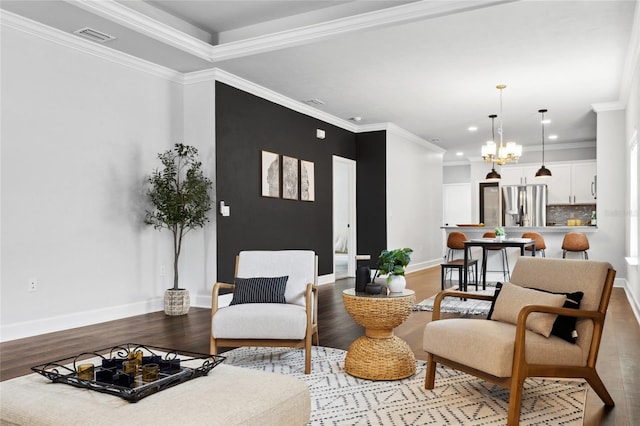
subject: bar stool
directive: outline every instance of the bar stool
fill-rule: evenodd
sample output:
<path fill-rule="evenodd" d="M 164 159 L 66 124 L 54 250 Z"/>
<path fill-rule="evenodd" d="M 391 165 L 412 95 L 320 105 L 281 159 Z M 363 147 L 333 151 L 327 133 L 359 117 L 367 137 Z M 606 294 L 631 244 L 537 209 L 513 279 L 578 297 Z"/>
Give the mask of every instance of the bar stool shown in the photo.
<path fill-rule="evenodd" d="M 535 242 L 536 255 L 539 251 L 541 253 L 541 257 L 546 257 L 546 246 L 545 241 L 541 234 L 534 232 L 526 232 L 522 234 L 522 238 L 526 238 L 533 239 Z M 530 246 L 526 246 L 525 249 L 527 251 L 531 251 L 534 249 Z"/>
<path fill-rule="evenodd" d="M 451 232 L 448 237 L 447 242 L 447 253 L 445 257 L 445 262 L 441 264 L 441 290 L 445 289 L 446 274 L 452 273 L 454 269 L 458 269 L 459 283 L 459 288 L 462 284 L 462 277 L 464 266 L 464 242 L 468 240 L 467 236 L 461 232 Z M 470 249 L 468 252 L 468 271 L 473 268 L 475 275 L 475 281 L 476 291 L 478 287 L 478 280 L 477 259 L 472 259 Z M 456 252 L 462 251 L 461 258 L 456 258 Z"/>
<path fill-rule="evenodd" d="M 565 258 L 567 252 L 583 252 L 583 259 L 588 259 L 588 255 L 587 251 L 589 248 L 589 243 L 587 238 L 585 234 L 577 232 L 568 232 L 564 237 L 562 245 L 563 254 L 562 257 Z"/>
<path fill-rule="evenodd" d="M 487 256 L 490 251 L 500 251 L 501 255 L 502 265 L 502 271 L 491 271 L 487 270 L 487 272 L 503 272 L 503 278 L 508 281 L 510 278 L 510 273 L 508 259 L 507 251 L 505 247 L 487 247 Z M 496 237 L 495 232 L 486 232 L 483 236 L 483 238 L 491 238 L 495 239 Z"/>

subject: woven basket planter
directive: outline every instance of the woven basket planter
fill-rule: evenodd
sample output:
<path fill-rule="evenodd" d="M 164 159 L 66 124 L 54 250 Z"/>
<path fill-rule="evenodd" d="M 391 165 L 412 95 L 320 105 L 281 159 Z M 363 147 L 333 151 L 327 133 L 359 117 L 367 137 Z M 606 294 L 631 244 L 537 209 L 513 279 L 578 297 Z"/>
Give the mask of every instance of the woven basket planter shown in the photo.
<path fill-rule="evenodd" d="M 190 302 L 189 291 L 186 289 L 166 289 L 164 295 L 164 310 L 166 315 L 175 316 L 184 315 L 188 313 L 190 306 Z"/>

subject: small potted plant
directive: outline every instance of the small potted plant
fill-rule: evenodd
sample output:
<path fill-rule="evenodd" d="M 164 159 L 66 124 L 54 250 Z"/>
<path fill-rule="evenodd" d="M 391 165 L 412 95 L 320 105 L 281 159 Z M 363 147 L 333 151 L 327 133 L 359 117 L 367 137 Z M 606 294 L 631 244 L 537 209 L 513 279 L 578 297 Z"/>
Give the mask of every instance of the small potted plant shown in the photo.
<path fill-rule="evenodd" d="M 153 208 L 146 211 L 145 223 L 151 225 L 156 229 L 168 228 L 172 233 L 174 254 L 173 265 L 173 287 L 165 291 L 165 314 L 170 315 L 183 315 L 188 313 L 190 302 L 188 290 L 179 288 L 178 283 L 178 262 L 184 235 L 195 228 L 202 228 L 208 220 L 207 214 L 211 207 L 211 200 L 209 191 L 212 186 L 211 180 L 205 176 L 201 169 L 201 162 L 197 160 L 198 150 L 194 147 L 178 143 L 172 149 L 158 155 L 163 167 L 154 171 L 148 178 L 149 188 L 146 193 Z"/>
<path fill-rule="evenodd" d="M 494 230 L 496 236 L 496 240 L 500 242 L 504 240 L 506 235 L 504 229 L 501 227 L 496 227 Z"/>
<path fill-rule="evenodd" d="M 406 286 L 405 272 L 405 268 L 410 262 L 410 256 L 413 251 L 411 248 L 401 248 L 403 249 L 385 250 L 382 251 L 378 259 L 378 268 L 376 276 L 387 275 L 386 282 L 390 292 L 402 292 Z"/>

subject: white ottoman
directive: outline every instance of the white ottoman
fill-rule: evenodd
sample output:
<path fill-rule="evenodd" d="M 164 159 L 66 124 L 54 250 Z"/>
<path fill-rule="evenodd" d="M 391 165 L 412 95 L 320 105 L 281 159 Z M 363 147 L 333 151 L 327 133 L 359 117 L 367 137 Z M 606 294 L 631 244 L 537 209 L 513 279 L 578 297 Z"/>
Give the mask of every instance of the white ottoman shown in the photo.
<path fill-rule="evenodd" d="M 306 384 L 298 379 L 288 376 L 252 370 L 221 364 L 209 372 L 207 376 L 196 378 L 147 397 L 136 403 L 130 403 L 122 398 L 51 381 L 36 373 L 5 381 L 0 383 L 0 424 L 5 425 L 149 425 L 267 425 L 307 425 L 310 417 L 310 395 Z"/>

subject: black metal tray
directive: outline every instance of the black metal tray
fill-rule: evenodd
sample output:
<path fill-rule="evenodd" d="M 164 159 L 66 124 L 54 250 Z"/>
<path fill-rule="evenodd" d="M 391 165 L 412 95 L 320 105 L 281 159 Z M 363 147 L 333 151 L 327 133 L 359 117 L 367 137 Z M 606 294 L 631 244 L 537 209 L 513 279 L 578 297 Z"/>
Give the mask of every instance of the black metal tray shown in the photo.
<path fill-rule="evenodd" d="M 32 367 L 33 371 L 41 374 L 56 383 L 63 383 L 82 388 L 118 396 L 130 402 L 136 402 L 155 393 L 195 378 L 207 375 L 212 369 L 224 361 L 226 357 L 138 344 L 134 343 L 127 343 L 111 347 L 81 353 L 75 356 L 49 362 Z M 122 372 L 122 363 L 138 352 L 142 352 L 142 365 L 146 363 L 159 363 L 159 370 L 158 379 L 151 382 L 143 382 L 138 374 Z M 78 378 L 77 366 L 84 363 L 94 363 L 94 380 Z M 185 366 L 186 361 L 197 367 Z M 203 364 L 191 362 L 201 360 Z M 113 377 L 117 377 L 115 384 Z"/>

